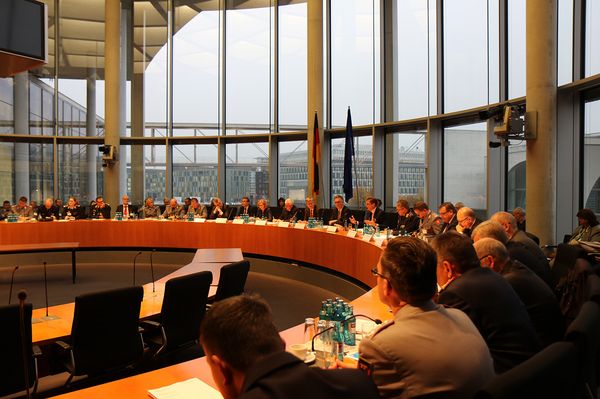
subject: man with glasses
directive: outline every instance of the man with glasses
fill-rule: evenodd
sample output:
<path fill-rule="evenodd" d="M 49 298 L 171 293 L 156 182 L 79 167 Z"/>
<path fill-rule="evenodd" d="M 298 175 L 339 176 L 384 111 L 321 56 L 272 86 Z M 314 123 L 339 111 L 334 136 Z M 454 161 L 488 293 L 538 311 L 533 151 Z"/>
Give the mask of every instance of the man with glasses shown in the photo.
<path fill-rule="evenodd" d="M 456 231 L 456 227 L 458 223 L 456 215 L 457 212 L 455 206 L 450 202 L 445 202 L 440 205 L 439 210 L 439 214 L 444 223 L 442 227 L 441 234 L 449 231 Z"/>
<path fill-rule="evenodd" d="M 455 309 L 448 309 L 434 303 L 432 299 L 436 291 L 436 254 L 428 244 L 414 237 L 399 237 L 389 242 L 372 273 L 377 276 L 377 290 L 380 301 L 387 305 L 394 315 L 393 320 L 381 326 L 369 337 L 362 340 L 359 345 L 359 367 L 368 372 L 379 389 L 381 397 L 398 397 L 403 398 L 422 397 L 469 398 L 494 376 L 493 362 L 486 344 L 474 325 L 464 313 Z"/>
<path fill-rule="evenodd" d="M 458 231 L 467 236 L 470 237 L 472 232 L 481 222 L 476 216 L 474 211 L 470 208 L 466 207 L 463 207 L 458 210 L 457 215 L 457 223 L 458 221 L 457 231 Z"/>
<path fill-rule="evenodd" d="M 345 206 L 343 197 L 340 195 L 334 195 L 334 203 L 335 207 L 331 211 L 329 218 L 329 225 L 336 225 L 345 226 L 348 222 L 349 217 L 350 219 L 351 214 L 349 209 Z"/>

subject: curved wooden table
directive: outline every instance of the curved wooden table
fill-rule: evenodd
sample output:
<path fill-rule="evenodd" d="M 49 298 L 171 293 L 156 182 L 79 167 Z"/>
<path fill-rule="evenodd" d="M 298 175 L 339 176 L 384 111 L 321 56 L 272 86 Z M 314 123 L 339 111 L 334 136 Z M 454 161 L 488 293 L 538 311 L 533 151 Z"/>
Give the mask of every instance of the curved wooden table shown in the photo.
<path fill-rule="evenodd" d="M 354 278 L 372 287 L 377 282 L 369 270 L 376 265 L 381 253 L 381 247 L 357 238 L 347 238 L 345 232 L 328 233 L 324 230 L 301 230 L 289 227 L 226 224 L 147 220 L 135 221 L 84 221 L 38 223 L 0 223 L 0 242 L 4 245 L 55 243 L 58 236 L 63 242 L 79 242 L 79 249 L 124 247 L 171 248 L 241 248 L 242 253 L 290 259 L 327 268 Z M 166 368 L 67 394 L 62 396 L 66 398 L 98 398 L 127 396 L 131 398 L 148 398 L 147 390 L 167 385 L 190 378 L 196 377 L 216 387 L 204 357 Z M 379 302 L 376 290 L 372 290 L 352 302 L 356 314 L 364 314 L 384 320 L 392 318 L 387 308 Z M 153 294 L 147 285 L 141 311 L 159 313 L 163 295 Z M 72 315 L 74 304 L 66 304 L 50 308 L 50 313 L 65 317 L 62 325 L 53 332 L 56 336 L 63 336 L 67 323 L 69 311 Z M 303 340 L 303 324 L 281 332 L 282 336 L 289 345 Z M 48 334 L 43 339 L 50 339 Z"/>

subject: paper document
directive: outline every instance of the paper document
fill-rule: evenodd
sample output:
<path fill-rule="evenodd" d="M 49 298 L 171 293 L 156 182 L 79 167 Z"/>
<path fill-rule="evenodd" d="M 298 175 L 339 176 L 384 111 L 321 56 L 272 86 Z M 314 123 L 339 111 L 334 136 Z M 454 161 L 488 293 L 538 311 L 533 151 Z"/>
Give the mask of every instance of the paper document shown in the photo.
<path fill-rule="evenodd" d="M 197 378 L 192 378 L 187 380 L 175 383 L 164 387 L 148 390 L 148 393 L 151 398 L 158 399 L 203 398 L 204 399 L 221 399 L 223 398 L 219 391 Z"/>

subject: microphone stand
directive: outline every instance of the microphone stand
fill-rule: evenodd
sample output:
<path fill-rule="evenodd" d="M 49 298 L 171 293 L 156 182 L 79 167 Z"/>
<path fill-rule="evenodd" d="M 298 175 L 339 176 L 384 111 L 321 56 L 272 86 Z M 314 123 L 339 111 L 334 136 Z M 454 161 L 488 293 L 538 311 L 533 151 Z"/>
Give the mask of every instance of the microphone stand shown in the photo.
<path fill-rule="evenodd" d="M 19 265 L 15 266 L 12 272 L 11 277 L 10 287 L 9 291 L 8 302 L 9 306 L 11 303 L 11 299 L 13 287 L 14 281 L 14 277 L 16 270 L 20 267 L 18 266 Z"/>
<path fill-rule="evenodd" d="M 59 318 L 56 316 L 49 316 L 48 292 L 47 269 L 47 262 L 43 262 L 44 278 L 45 296 L 46 316 L 41 318 L 43 321 L 55 320 Z"/>
<path fill-rule="evenodd" d="M 151 277 L 152 279 L 152 292 L 155 293 L 155 282 L 153 264 L 153 254 L 154 254 L 156 250 L 154 249 L 152 249 L 150 256 Z"/>
<path fill-rule="evenodd" d="M 382 324 L 382 321 L 379 319 L 375 319 L 363 314 L 355 314 L 357 315 L 352 315 L 346 318 L 341 322 L 345 323 L 347 321 L 354 319 L 358 317 L 363 317 L 368 319 L 372 321 L 378 325 Z M 314 335 L 311 344 L 311 348 L 312 352 L 315 352 L 315 339 L 319 336 L 328 331 L 333 329 L 334 327 L 335 326 L 331 326 Z"/>
<path fill-rule="evenodd" d="M 136 261 L 139 255 L 143 254 L 142 253 L 140 250 L 135 256 L 134 258 L 133 265 L 133 284 L 131 285 L 135 286 L 136 276 Z"/>
<path fill-rule="evenodd" d="M 27 297 L 26 291 L 22 290 L 18 293 L 19 303 L 19 324 L 21 340 L 22 352 L 23 369 L 25 380 L 25 385 L 26 395 L 27 399 L 31 399 L 31 394 L 29 386 L 29 365 L 27 353 L 27 346 L 25 336 L 25 317 L 24 312 L 25 300 Z"/>

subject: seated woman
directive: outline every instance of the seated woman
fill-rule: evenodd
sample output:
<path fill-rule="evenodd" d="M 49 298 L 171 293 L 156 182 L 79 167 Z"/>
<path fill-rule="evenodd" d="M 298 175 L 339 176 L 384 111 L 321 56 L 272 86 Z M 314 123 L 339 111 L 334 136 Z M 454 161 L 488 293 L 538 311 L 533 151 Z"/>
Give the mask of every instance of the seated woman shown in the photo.
<path fill-rule="evenodd" d="M 67 204 L 64 207 L 62 211 L 63 218 L 66 220 L 76 220 L 85 218 L 85 214 L 83 210 L 75 197 L 69 197 Z"/>
<path fill-rule="evenodd" d="M 580 210 L 577 214 L 578 219 L 579 223 L 578 227 L 573 231 L 570 243 L 572 244 L 576 244 L 580 241 L 587 241 L 600 242 L 600 225 L 594 213 L 591 209 L 585 208 Z"/>
<path fill-rule="evenodd" d="M 155 218 L 159 218 L 159 217 L 162 213 L 159 206 L 154 205 L 154 202 L 152 197 L 148 197 L 145 201 L 145 203 L 143 207 L 139 210 L 140 217 L 147 219 Z"/>
<path fill-rule="evenodd" d="M 367 208 L 363 221 L 363 226 L 368 225 L 374 227 L 384 224 L 384 214 L 383 210 L 379 208 L 381 202 L 378 198 L 368 197 L 365 202 L 365 207 Z M 358 226 L 358 222 L 352 215 L 349 221 Z"/>
<path fill-rule="evenodd" d="M 196 217 L 201 218 L 206 218 L 207 216 L 207 207 L 202 204 L 200 204 L 197 198 L 192 198 L 191 201 L 190 206 L 189 206 L 187 215 L 193 214 L 195 218 Z"/>
<path fill-rule="evenodd" d="M 268 221 L 272 221 L 273 217 L 270 209 L 267 205 L 267 201 L 264 199 L 259 199 L 257 203 L 256 218 L 259 219 L 265 219 Z"/>
<path fill-rule="evenodd" d="M 227 218 L 228 218 L 229 214 L 229 210 L 227 208 L 223 203 L 220 198 L 216 197 L 215 197 L 211 199 L 210 210 L 210 214 L 208 214 L 208 219 Z"/>

